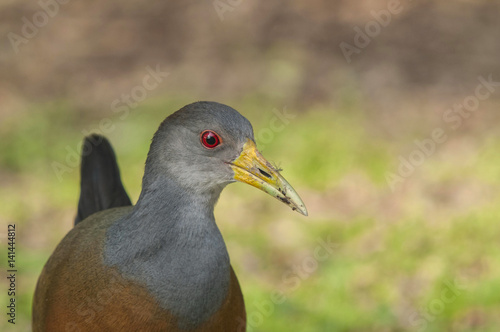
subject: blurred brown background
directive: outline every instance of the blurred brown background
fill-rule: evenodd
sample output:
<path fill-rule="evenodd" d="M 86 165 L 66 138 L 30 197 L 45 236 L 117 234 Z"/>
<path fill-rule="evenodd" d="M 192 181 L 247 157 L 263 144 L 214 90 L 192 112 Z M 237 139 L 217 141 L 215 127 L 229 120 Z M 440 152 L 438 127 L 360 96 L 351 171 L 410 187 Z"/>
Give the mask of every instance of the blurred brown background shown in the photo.
<path fill-rule="evenodd" d="M 138 197 L 144 162 L 150 140 L 161 119 L 186 104 L 198 100 L 211 100 L 229 104 L 251 120 L 266 157 L 277 161 L 310 210 L 307 222 L 258 192 L 235 185 L 226 189 L 215 212 L 245 295 L 250 331 L 497 331 L 500 324 L 500 210 L 497 205 L 500 198 L 500 87 L 492 87 L 487 98 L 480 101 L 476 111 L 464 113 L 459 128 L 453 128 L 442 116 L 475 95 L 481 77 L 500 82 L 500 1 L 469 1 L 383 0 L 370 1 L 324 0 L 264 1 L 224 0 L 150 1 L 4 0 L 0 2 L 0 185 L 1 253 L 7 247 L 4 236 L 7 223 L 17 224 L 18 294 L 18 323 L 14 326 L 0 319 L 0 330 L 29 331 L 32 293 L 39 273 L 53 249 L 72 226 L 78 195 L 77 149 L 85 132 L 98 128 L 104 118 L 110 120 L 115 129 L 105 132 L 115 147 L 125 184 L 134 202 Z M 400 174 L 401 161 L 419 149 L 414 142 L 428 139 L 435 128 L 442 128 L 448 138 L 396 187 L 392 187 L 387 174 Z M 313 253 L 319 239 L 331 239 L 339 246 L 294 289 L 282 277 Z M 143 79 L 154 69 L 169 73 L 143 99 L 134 101 L 117 114 L 116 105 L 125 106 L 124 98 L 143 86 Z M 294 116 L 266 142 L 260 136 L 279 112 Z M 287 302 L 274 306 L 271 315 L 259 309 L 273 291 L 285 287 Z M 59 179 L 53 165 L 55 161 L 68 166 L 68 156 L 75 156 L 75 165 Z M 451 302 L 444 302 L 442 296 L 457 279 L 463 283 Z M 348 44 L 356 49 L 347 59 L 340 45 Z M 0 306 L 8 302 L 3 281 L 0 290 Z M 6 271 L 6 260 L 1 258 L 0 268 Z M 365 36 L 371 26 L 372 37 Z"/>
<path fill-rule="evenodd" d="M 32 17 L 42 7 L 36 2 L 4 0 L 0 6 L 0 32 L 2 36 L 0 59 L 0 82 L 2 117 L 26 103 L 56 98 L 68 99 L 79 111 L 108 107 L 111 100 L 141 76 L 146 66 L 159 64 L 173 75 L 155 93 L 170 92 L 187 93 L 198 98 L 218 99 L 245 95 L 251 92 L 285 97 L 289 103 L 304 105 L 319 102 L 340 102 L 350 90 L 359 93 L 367 112 L 402 112 L 401 106 L 415 102 L 424 104 L 432 100 L 447 105 L 458 95 L 469 94 L 476 84 L 476 76 L 489 74 L 500 77 L 498 62 L 500 51 L 499 1 L 401 1 L 402 13 L 393 16 L 390 24 L 360 53 L 352 55 L 352 62 L 348 64 L 339 46 L 341 42 L 353 43 L 355 26 L 363 27 L 373 18 L 370 12 L 386 9 L 389 1 L 245 1 L 221 2 L 232 8 L 218 15 L 214 1 L 169 2 L 165 1 L 71 1 L 61 5 L 56 15 L 25 44 L 20 44 L 16 54 L 7 36 L 10 31 L 22 36 L 23 16 L 33 22 Z"/>

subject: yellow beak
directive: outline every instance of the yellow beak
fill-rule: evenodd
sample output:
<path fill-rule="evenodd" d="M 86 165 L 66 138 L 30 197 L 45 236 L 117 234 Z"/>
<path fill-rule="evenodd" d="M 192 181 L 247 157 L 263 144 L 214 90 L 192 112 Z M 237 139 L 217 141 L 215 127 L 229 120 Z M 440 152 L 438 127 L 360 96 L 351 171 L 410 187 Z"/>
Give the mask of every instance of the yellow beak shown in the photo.
<path fill-rule="evenodd" d="M 229 163 L 234 172 L 234 179 L 241 182 L 249 184 L 261 190 L 278 199 L 289 206 L 293 210 L 307 216 L 308 213 L 304 203 L 296 192 L 292 187 L 280 174 L 260 153 L 257 149 L 255 143 L 249 139 L 244 145 L 243 150 L 239 156 L 233 161 Z"/>

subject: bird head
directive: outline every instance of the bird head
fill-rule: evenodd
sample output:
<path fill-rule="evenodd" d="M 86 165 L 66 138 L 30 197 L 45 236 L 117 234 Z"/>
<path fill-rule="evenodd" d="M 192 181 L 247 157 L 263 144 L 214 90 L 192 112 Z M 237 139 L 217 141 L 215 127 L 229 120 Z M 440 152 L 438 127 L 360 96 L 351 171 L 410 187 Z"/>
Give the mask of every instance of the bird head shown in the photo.
<path fill-rule="evenodd" d="M 297 193 L 276 168 L 267 161 L 258 150 L 255 143 L 252 126 L 248 120 L 231 107 L 213 102 L 197 102 L 186 106 L 166 118 L 159 128 L 153 139 L 146 166 L 144 185 L 149 181 L 154 181 L 155 176 L 167 176 L 176 181 L 178 185 L 190 190 L 202 193 L 211 192 L 220 192 L 227 184 L 237 181 L 246 183 L 259 189 L 280 200 L 295 211 L 307 216 L 307 209 Z"/>

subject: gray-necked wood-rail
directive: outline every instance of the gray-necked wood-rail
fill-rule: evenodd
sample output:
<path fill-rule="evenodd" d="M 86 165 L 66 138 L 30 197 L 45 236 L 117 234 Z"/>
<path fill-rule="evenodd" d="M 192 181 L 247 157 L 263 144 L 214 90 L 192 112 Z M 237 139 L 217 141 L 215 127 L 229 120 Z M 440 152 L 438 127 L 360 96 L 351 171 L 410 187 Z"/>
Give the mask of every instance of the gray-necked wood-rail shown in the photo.
<path fill-rule="evenodd" d="M 122 185 L 113 150 L 104 137 L 95 135 L 86 138 L 81 170 L 81 193 L 75 227 L 64 237 L 46 264 L 38 280 L 33 302 L 33 330 L 53 332 L 64 331 L 207 331 L 227 332 L 246 331 L 246 317 L 243 297 L 223 239 L 214 219 L 214 206 L 223 188 L 231 182 L 240 181 L 258 188 L 277 198 L 298 212 L 308 215 L 304 204 L 295 191 L 280 174 L 257 150 L 250 122 L 231 107 L 212 102 L 198 102 L 186 106 L 165 119 L 154 136 L 146 162 L 141 194 L 135 206 L 132 205 Z"/>

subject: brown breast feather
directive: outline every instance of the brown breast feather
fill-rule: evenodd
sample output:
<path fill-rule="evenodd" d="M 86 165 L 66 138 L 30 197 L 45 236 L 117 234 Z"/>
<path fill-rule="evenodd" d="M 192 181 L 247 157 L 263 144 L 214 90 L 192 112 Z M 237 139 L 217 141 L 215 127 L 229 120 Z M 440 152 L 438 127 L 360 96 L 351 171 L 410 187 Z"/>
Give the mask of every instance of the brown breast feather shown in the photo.
<path fill-rule="evenodd" d="M 120 331 L 187 331 L 178 329 L 177 320 L 168 310 L 162 309 L 146 288 L 136 282 L 123 278 L 117 269 L 108 267 L 103 264 L 103 247 L 106 228 L 115 220 L 129 211 L 131 207 L 113 209 L 97 213 L 75 227 L 60 243 L 44 268 L 38 282 L 33 305 L 33 332 L 45 331 L 49 332 Z M 243 298 L 237 279 L 231 267 L 231 280 L 229 292 L 221 307 L 208 321 L 189 331 L 198 332 L 236 332 L 245 331 L 246 318 Z"/>

